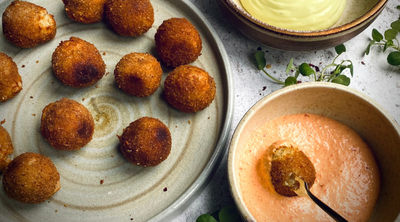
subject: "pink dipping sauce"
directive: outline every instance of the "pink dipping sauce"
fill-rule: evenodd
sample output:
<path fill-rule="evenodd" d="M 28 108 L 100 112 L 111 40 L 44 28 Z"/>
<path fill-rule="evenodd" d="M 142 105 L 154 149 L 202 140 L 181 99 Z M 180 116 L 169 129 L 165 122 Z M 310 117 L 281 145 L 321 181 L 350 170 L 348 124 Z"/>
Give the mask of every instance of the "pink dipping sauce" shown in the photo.
<path fill-rule="evenodd" d="M 264 153 L 270 145 L 279 140 L 291 140 L 301 149 L 314 165 L 316 172 L 316 180 L 310 191 L 318 198 L 344 217 L 349 221 L 367 221 L 371 215 L 375 204 L 379 195 L 380 185 L 379 169 L 371 150 L 355 131 L 343 124 L 334 120 L 320 115 L 310 114 L 295 114 L 277 118 L 268 122 L 257 130 L 247 144 L 243 154 L 241 155 L 239 167 L 240 188 L 245 205 L 253 216 L 258 222 L 271 221 L 335 221 L 314 203 L 306 197 L 287 197 L 277 194 L 271 184 L 268 190 L 262 183 L 257 171 L 257 167 L 263 157 Z"/>

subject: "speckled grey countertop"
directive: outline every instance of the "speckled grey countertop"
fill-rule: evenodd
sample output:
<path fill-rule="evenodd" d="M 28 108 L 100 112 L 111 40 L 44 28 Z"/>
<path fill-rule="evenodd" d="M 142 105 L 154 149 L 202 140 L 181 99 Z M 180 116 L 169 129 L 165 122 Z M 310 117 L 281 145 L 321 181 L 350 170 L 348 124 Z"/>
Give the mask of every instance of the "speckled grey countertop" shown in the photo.
<path fill-rule="evenodd" d="M 294 58 L 295 64 L 308 63 L 323 67 L 331 62 L 336 54 L 333 48 L 318 51 L 306 52 L 284 52 L 264 46 L 250 39 L 237 30 L 223 14 L 215 0 L 190 0 L 204 15 L 211 24 L 222 41 L 229 57 L 235 90 L 235 98 L 233 122 L 231 131 L 231 135 L 238 123 L 247 110 L 259 100 L 270 93 L 282 87 L 272 82 L 261 72 L 256 69 L 252 62 L 252 54 L 259 48 L 266 51 L 267 64 L 272 65 L 268 72 L 281 79 L 285 79 L 285 69 L 291 58 Z M 369 55 L 364 57 L 363 53 L 370 40 L 373 27 L 382 33 L 390 27 L 390 23 L 399 18 L 400 12 L 396 7 L 400 2 L 396 0 L 390 0 L 381 14 L 366 30 L 351 40 L 345 43 L 347 50 L 339 59 L 350 59 L 354 65 L 354 75 L 349 86 L 360 91 L 380 104 L 400 124 L 400 67 L 390 66 L 386 60 L 388 52 L 384 53 L 380 47 L 373 47 Z M 225 156 L 210 182 L 196 199 L 173 220 L 176 221 L 195 221 L 201 214 L 214 212 L 227 205 L 234 204 L 233 200 L 230 195 L 227 173 L 227 157 Z"/>

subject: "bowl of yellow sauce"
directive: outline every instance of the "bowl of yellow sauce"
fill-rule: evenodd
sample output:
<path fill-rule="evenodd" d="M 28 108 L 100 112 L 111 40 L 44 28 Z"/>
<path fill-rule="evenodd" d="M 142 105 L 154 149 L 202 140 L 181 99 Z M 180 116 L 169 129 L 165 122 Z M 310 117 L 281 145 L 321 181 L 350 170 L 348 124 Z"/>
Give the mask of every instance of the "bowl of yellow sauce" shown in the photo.
<path fill-rule="evenodd" d="M 286 87 L 268 95 L 255 104 L 243 117 L 235 130 L 229 147 L 228 162 L 228 177 L 232 196 L 244 221 L 333 221 L 324 211 L 306 197 L 294 196 L 287 197 L 277 193 L 264 169 L 268 147 L 282 140 L 293 145 L 307 156 L 315 168 L 315 180 L 309 191 L 349 221 L 394 221 L 400 218 L 400 191 L 398 187 L 400 180 L 400 126 L 379 104 L 355 89 L 332 83 L 321 83 L 311 82 Z"/>
<path fill-rule="evenodd" d="M 221 9 L 229 19 L 243 34 L 256 41 L 267 46 L 287 51 L 308 51 L 319 50 L 334 47 L 347 41 L 357 35 L 370 25 L 383 10 L 388 0 L 283 0 L 218 0 Z"/>

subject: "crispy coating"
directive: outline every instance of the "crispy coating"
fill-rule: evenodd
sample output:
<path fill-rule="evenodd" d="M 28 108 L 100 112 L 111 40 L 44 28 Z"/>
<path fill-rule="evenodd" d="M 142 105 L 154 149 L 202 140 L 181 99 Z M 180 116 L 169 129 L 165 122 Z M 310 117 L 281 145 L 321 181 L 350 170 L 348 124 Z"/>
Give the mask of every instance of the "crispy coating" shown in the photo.
<path fill-rule="evenodd" d="M 193 24 L 189 22 L 186 18 L 171 18 L 162 22 L 157 31 L 155 37 L 156 48 L 161 58 L 167 65 L 167 66 L 176 67 L 194 62 L 201 54 L 202 46 L 202 41 L 198 31 Z"/>
<path fill-rule="evenodd" d="M 52 67 L 54 75 L 64 84 L 76 88 L 84 88 L 93 85 L 103 77 L 105 73 L 106 66 L 97 48 L 92 44 L 86 41 L 76 37 L 72 37 L 66 41 L 62 41 L 52 54 Z"/>
<path fill-rule="evenodd" d="M 60 150 L 77 150 L 83 147 L 92 140 L 92 137 L 94 133 L 94 120 L 88 109 L 77 101 L 70 99 L 65 98 L 50 104 L 45 107 L 42 112 L 41 123 L 41 133 L 46 141 L 54 148 Z"/>
<path fill-rule="evenodd" d="M 128 127 L 123 130 L 123 134 L 118 137 L 120 141 L 120 148 L 123 155 L 127 160 L 136 165 L 145 167 L 158 165 L 168 157 L 171 149 L 171 135 L 167 126 L 158 119 L 150 117 L 143 117 L 131 123 Z"/>
<path fill-rule="evenodd" d="M 110 25 L 116 33 L 122 36 L 126 36 L 135 37 L 139 36 L 147 32 L 152 26 L 154 22 L 154 10 L 150 0 L 107 0 L 105 7 L 105 15 Z"/>
<path fill-rule="evenodd" d="M 271 178 L 272 185 L 274 186 L 276 192 L 284 196 L 298 196 L 293 190 L 298 190 L 300 185 L 299 182 L 295 180 L 295 176 L 302 178 L 308 185 L 310 189 L 315 181 L 316 174 L 314 166 L 307 156 L 300 150 L 298 148 L 294 147 L 292 143 L 286 143 L 278 146 L 272 145 L 274 150 L 273 151 L 270 174 Z"/>
<path fill-rule="evenodd" d="M 63 2 L 65 6 L 65 10 L 68 16 L 68 17 L 77 22 L 82 23 L 90 24 L 91 23 L 95 23 L 99 22 L 103 20 L 105 16 L 104 13 L 105 4 L 107 0 L 63 0 Z"/>
<path fill-rule="evenodd" d="M 9 155 L 13 153 L 13 147 L 12 143 L 11 138 L 9 135 L 9 134 L 5 128 L 0 125 L 0 173 L 4 171 L 4 170 L 11 161 L 11 160 L 9 157 Z"/>
<path fill-rule="evenodd" d="M 205 71 L 198 67 L 190 65 L 183 65 L 177 68 L 176 68 L 170 73 L 168 75 L 164 83 L 164 93 L 167 100 L 172 106 L 179 110 L 183 112 L 190 113 L 199 111 L 204 109 L 210 105 L 214 99 L 216 92 L 216 85 L 213 78 Z"/>
<path fill-rule="evenodd" d="M 60 181 L 60 177 L 56 167 L 51 160 L 47 157 L 37 153 L 24 153 L 13 159 L 13 160 L 7 167 L 3 175 L 3 187 L 5 192 L 8 197 L 23 203 L 34 204 L 43 202 L 49 198 L 61 188 Z"/>
<path fill-rule="evenodd" d="M 22 80 L 20 74 L 19 76 L 18 68 L 16 64 L 12 59 L 12 58 L 5 54 L 1 52 L 0 53 L 0 102 L 4 102 L 16 96 L 22 89 Z"/>
<path fill-rule="evenodd" d="M 131 95 L 139 97 L 145 97 L 153 94 L 158 88 L 160 84 L 163 71 L 160 64 L 155 57 L 147 53 L 131 53 L 124 56 L 117 64 L 114 73 L 116 81 L 119 87 L 125 92 Z"/>
<path fill-rule="evenodd" d="M 56 22 L 54 19 L 53 15 L 49 14 L 46 9 L 42 7 L 32 3 L 24 1 L 15 0 L 6 8 L 3 14 L 2 19 L 3 33 L 5 37 L 8 41 L 16 46 L 23 48 L 30 48 L 49 41 L 55 37 L 56 33 Z"/>

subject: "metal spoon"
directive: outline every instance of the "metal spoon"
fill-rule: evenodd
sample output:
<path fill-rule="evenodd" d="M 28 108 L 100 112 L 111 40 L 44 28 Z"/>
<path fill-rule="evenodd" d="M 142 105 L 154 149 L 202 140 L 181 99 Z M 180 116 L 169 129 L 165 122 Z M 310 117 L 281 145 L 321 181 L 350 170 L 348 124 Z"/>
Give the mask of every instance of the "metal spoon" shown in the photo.
<path fill-rule="evenodd" d="M 332 209 L 327 205 L 321 201 L 316 197 L 309 191 L 308 186 L 306 182 L 300 178 L 296 176 L 295 179 L 297 181 L 301 184 L 300 185 L 299 189 L 296 190 L 292 190 L 299 196 L 307 196 L 323 210 L 335 220 L 339 222 L 346 222 L 348 221 L 339 214 Z"/>

